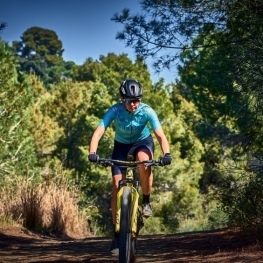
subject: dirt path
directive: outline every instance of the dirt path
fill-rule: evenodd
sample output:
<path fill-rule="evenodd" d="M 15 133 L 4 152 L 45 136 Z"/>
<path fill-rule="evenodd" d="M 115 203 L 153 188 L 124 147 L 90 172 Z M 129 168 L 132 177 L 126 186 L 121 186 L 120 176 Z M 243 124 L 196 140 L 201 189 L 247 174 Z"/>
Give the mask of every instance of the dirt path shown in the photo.
<path fill-rule="evenodd" d="M 255 234 L 244 234 L 232 231 L 216 231 L 214 232 L 205 232 L 187 233 L 171 235 L 145 236 L 140 237 L 139 242 L 139 252 L 137 256 L 136 262 L 151 263 L 149 262 L 160 263 L 168 263 L 172 262 L 183 263 L 190 263 L 197 262 L 206 263 L 215 262 L 226 263 L 239 262 L 256 263 L 263 262 L 263 250 L 258 238 Z M 95 262 L 99 263 L 108 262 L 118 262 L 117 258 L 112 258 L 109 253 L 110 238 L 103 238 L 93 237 L 80 240 L 64 240 L 40 236 L 19 228 L 12 228 L 8 229 L 0 229 L 0 263 L 10 262 L 14 263 L 53 262 Z"/>

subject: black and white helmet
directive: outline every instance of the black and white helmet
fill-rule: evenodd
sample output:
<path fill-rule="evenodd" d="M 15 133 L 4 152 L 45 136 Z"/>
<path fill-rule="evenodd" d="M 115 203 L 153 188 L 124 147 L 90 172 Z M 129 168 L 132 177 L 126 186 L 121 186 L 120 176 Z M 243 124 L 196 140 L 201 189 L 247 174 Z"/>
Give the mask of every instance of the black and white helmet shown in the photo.
<path fill-rule="evenodd" d="M 127 79 L 123 81 L 120 86 L 120 94 L 122 98 L 133 98 L 138 99 L 142 97 L 142 93 L 143 93 L 142 87 L 140 83 L 132 79 Z"/>

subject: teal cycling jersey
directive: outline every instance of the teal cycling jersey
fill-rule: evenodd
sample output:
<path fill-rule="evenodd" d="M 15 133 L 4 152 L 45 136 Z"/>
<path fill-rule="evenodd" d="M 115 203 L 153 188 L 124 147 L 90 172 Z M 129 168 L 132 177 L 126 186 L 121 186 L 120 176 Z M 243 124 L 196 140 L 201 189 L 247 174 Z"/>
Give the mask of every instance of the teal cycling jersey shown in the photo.
<path fill-rule="evenodd" d="M 144 139 L 150 135 L 150 130 L 147 124 L 149 123 L 151 127 L 154 131 L 161 128 L 161 124 L 155 111 L 151 107 L 144 103 L 140 103 L 138 108 L 135 112 L 131 113 L 127 111 L 122 103 L 118 103 L 109 108 L 98 125 L 106 129 L 114 120 L 115 130 L 115 140 L 121 143 L 130 144 Z"/>

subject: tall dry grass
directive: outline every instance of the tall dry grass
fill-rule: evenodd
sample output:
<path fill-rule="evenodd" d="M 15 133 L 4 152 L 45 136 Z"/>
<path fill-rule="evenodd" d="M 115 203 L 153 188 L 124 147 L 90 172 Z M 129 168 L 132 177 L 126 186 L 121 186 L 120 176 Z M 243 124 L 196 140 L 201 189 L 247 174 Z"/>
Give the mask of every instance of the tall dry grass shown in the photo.
<path fill-rule="evenodd" d="M 29 229 L 33 229 L 39 231 L 43 231 L 58 235 L 62 235 L 74 238 L 83 238 L 90 235 L 87 217 L 84 211 L 80 211 L 78 206 L 79 196 L 76 189 L 74 190 L 69 187 L 69 182 L 65 179 L 57 181 L 54 180 L 45 182 L 37 183 L 31 180 L 19 177 L 10 179 L 6 179 L 0 187 L 0 220 L 5 223 L 17 222 Z"/>

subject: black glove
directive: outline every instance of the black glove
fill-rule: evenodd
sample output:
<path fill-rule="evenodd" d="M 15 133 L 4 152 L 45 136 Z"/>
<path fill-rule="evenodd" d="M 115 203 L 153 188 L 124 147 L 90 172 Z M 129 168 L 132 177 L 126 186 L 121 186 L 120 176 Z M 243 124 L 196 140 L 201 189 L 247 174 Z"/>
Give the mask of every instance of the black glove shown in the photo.
<path fill-rule="evenodd" d="M 92 162 L 97 162 L 99 159 L 99 155 L 94 152 L 95 153 L 90 153 L 88 156 L 89 161 Z"/>
<path fill-rule="evenodd" d="M 163 166 L 168 165 L 170 165 L 172 160 L 171 154 L 169 153 L 165 153 L 163 157 L 160 158 L 161 163 Z"/>

